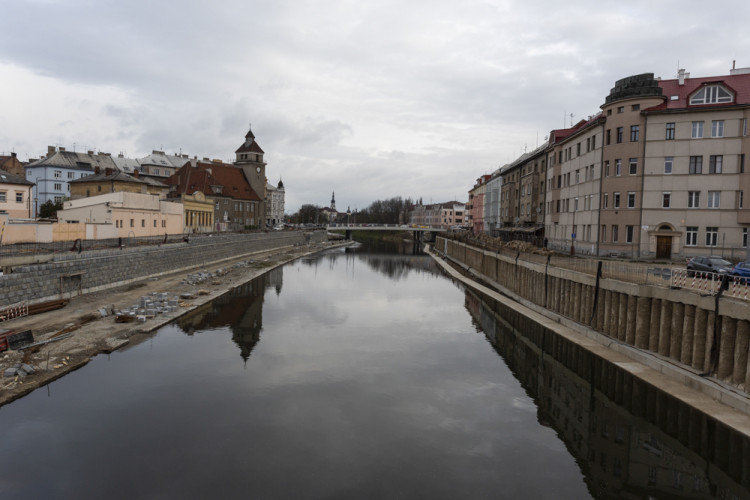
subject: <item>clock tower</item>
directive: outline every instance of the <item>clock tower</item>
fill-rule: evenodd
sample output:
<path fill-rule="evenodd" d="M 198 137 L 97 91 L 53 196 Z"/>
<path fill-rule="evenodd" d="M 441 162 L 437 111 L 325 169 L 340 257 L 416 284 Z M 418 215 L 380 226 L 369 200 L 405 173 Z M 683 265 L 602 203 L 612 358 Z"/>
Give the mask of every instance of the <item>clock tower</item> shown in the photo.
<path fill-rule="evenodd" d="M 251 129 L 250 128 L 245 136 L 245 141 L 236 151 L 235 166 L 242 169 L 245 177 L 253 191 L 259 196 L 261 200 L 266 200 L 266 164 L 263 157 L 264 153 L 256 141 Z M 263 228 L 266 218 L 266 211 L 265 202 L 261 201 L 255 218 L 259 227 Z"/>

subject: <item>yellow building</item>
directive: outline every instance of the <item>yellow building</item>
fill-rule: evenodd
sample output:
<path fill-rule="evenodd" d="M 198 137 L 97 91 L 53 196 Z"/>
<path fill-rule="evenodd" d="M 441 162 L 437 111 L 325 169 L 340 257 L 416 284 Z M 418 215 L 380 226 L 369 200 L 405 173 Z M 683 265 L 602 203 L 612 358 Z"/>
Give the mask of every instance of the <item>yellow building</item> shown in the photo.
<path fill-rule="evenodd" d="M 214 221 L 214 201 L 206 199 L 204 193 L 197 191 L 190 195 L 182 194 L 179 198 L 175 198 L 171 201 L 180 201 L 184 208 L 184 225 L 186 229 L 191 232 L 212 232 Z"/>
<path fill-rule="evenodd" d="M 103 171 L 95 170 L 95 174 L 70 181 L 70 198 L 73 200 L 110 193 L 125 192 L 156 195 L 160 198 L 166 197 L 168 186 L 156 180 L 148 178 L 140 178 L 138 171 L 134 171 L 132 175 L 119 171 L 107 169 Z"/>

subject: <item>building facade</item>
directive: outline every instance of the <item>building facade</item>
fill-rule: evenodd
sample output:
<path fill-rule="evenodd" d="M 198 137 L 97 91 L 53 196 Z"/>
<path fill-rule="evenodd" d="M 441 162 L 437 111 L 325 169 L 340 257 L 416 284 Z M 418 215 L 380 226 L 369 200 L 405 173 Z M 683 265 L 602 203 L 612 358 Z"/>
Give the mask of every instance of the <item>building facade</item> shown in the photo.
<path fill-rule="evenodd" d="M 28 181 L 22 176 L 16 175 L 0 169 L 0 214 L 5 215 L 10 218 L 21 218 L 26 219 L 31 218 L 32 210 L 31 199 L 32 183 Z"/>

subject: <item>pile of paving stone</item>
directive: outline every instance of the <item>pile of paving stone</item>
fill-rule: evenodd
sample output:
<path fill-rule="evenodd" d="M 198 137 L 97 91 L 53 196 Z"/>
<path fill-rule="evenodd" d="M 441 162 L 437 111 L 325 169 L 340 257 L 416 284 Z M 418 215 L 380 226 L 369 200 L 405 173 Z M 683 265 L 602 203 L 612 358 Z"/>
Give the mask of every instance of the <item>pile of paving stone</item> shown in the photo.
<path fill-rule="evenodd" d="M 171 295 L 167 292 L 153 292 L 147 296 L 142 296 L 138 303 L 128 308 L 123 309 L 117 312 L 118 317 L 130 317 L 140 322 L 144 322 L 148 319 L 159 315 L 172 313 L 176 311 L 179 306 L 180 298 L 175 295 Z"/>
<path fill-rule="evenodd" d="M 204 272 L 203 271 L 189 275 L 181 282 L 184 284 L 194 285 L 202 283 L 206 281 L 215 277 L 216 275 L 211 272 Z"/>
<path fill-rule="evenodd" d="M 17 363 L 10 367 L 4 370 L 4 377 L 13 377 L 17 376 L 23 378 L 36 372 L 36 370 L 32 366 L 25 363 Z"/>

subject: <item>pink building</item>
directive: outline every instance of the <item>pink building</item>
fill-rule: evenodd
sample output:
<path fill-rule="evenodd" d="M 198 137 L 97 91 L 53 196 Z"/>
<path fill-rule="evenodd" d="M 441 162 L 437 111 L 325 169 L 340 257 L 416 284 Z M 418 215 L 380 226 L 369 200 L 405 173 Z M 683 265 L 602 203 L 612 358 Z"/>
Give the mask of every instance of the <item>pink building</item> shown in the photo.
<path fill-rule="evenodd" d="M 484 175 L 477 179 L 477 182 L 469 192 L 469 202 L 466 207 L 468 213 L 469 225 L 471 226 L 473 234 L 478 235 L 484 231 L 484 201 L 486 188 L 486 184 L 490 179 L 492 175 Z"/>

